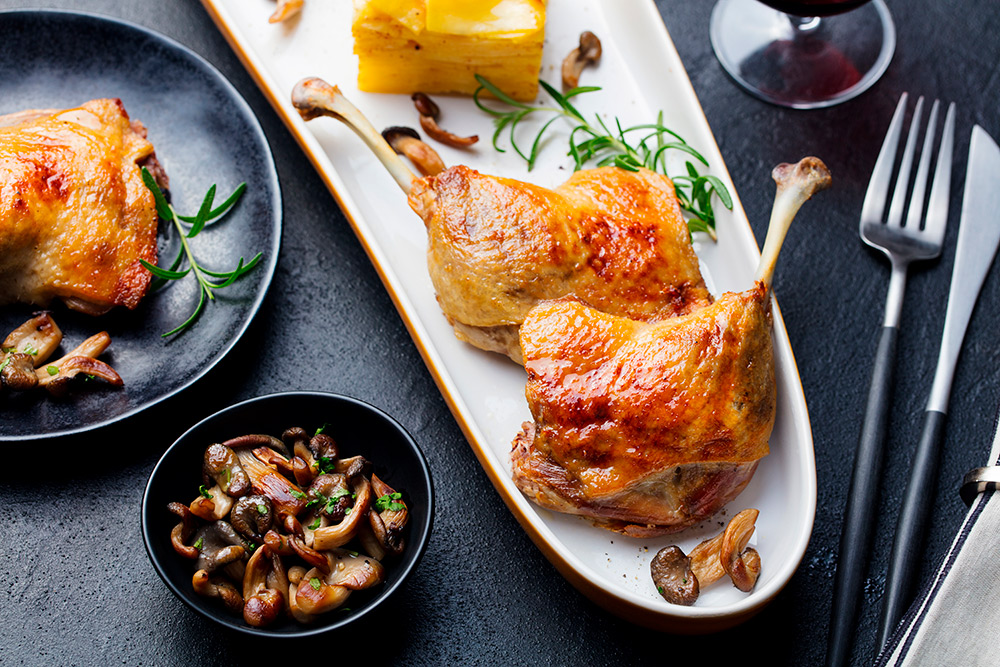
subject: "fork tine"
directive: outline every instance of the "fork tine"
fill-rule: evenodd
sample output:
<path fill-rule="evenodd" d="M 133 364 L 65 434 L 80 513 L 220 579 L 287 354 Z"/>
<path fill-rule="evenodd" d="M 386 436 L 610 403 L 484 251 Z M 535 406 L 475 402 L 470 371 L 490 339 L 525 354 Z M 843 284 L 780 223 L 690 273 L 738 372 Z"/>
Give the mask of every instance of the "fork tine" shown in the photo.
<path fill-rule="evenodd" d="M 861 219 L 862 226 L 867 222 L 880 222 L 885 209 L 896 151 L 898 146 L 907 101 L 909 93 L 903 92 L 900 98 L 892 118 L 873 170 L 862 208 Z"/>
<path fill-rule="evenodd" d="M 947 224 L 955 126 L 955 104 L 951 102 L 947 112 L 940 145 L 925 221 L 925 230 L 937 237 L 942 238 Z"/>
<path fill-rule="evenodd" d="M 938 114 L 939 110 L 939 100 L 934 100 L 928 121 L 921 153 L 907 214 L 905 226 L 909 229 L 915 231 L 920 229 L 921 220 L 930 164 L 931 153 L 936 132 Z"/>
<path fill-rule="evenodd" d="M 907 193 L 916 141 L 919 131 L 924 99 L 922 95 L 918 100 L 912 118 L 899 170 L 887 219 L 887 225 L 895 227 L 901 226 L 903 213 L 907 198 Z"/>

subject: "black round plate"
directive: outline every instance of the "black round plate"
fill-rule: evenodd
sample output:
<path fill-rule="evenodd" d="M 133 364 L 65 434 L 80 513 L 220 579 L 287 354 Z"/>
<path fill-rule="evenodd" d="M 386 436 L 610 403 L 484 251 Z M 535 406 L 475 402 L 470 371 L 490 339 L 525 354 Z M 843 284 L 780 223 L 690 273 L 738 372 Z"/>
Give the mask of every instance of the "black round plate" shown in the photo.
<path fill-rule="evenodd" d="M 161 578 L 180 599 L 204 617 L 238 631 L 261 636 L 304 637 L 340 628 L 370 612 L 393 594 L 418 564 L 429 540 L 433 516 L 433 487 L 428 465 L 416 442 L 398 422 L 380 410 L 351 397 L 319 392 L 289 392 L 263 396 L 234 405 L 205 419 L 183 434 L 164 454 L 151 474 L 143 497 L 141 518 L 143 537 L 148 555 Z M 191 503 L 202 483 L 201 466 L 205 449 L 210 444 L 250 433 L 263 433 L 278 436 L 288 427 L 300 426 L 311 432 L 325 423 L 329 424 L 325 431 L 336 440 L 342 457 L 361 455 L 373 463 L 373 472 L 401 494 L 408 507 L 409 519 L 404 531 L 405 547 L 401 557 L 384 561 L 386 581 L 368 590 L 353 592 L 345 605 L 348 610 L 336 610 L 321 616 L 315 625 L 305 626 L 286 618 L 273 626 L 259 629 L 248 626 L 240 617 L 227 613 L 218 600 L 205 599 L 195 593 L 191 585 L 193 562 L 180 557 L 171 546 L 170 533 L 178 518 L 166 510 L 169 502 Z"/>
<path fill-rule="evenodd" d="M 191 277 L 150 294 L 134 312 L 119 308 L 100 318 L 87 317 L 53 303 L 54 318 L 65 334 L 60 355 L 97 332 L 107 329 L 113 342 L 101 359 L 111 364 L 124 379 L 124 387 L 116 390 L 98 382 L 72 388 L 68 397 L 56 401 L 43 391 L 0 395 L 0 441 L 47 437 L 89 430 L 130 416 L 180 391 L 208 372 L 236 343 L 259 308 L 271 280 L 278 257 L 281 227 L 281 200 L 277 176 L 268 143 L 253 112 L 236 90 L 212 65 L 182 45 L 142 27 L 89 14 L 54 11 L 0 11 L 0 115 L 26 109 L 71 108 L 93 98 L 120 97 L 131 118 L 141 120 L 169 176 L 172 202 L 181 214 L 194 214 L 210 184 L 218 184 L 218 204 L 244 180 L 249 187 L 233 211 L 194 239 L 195 254 L 208 269 L 232 270 L 241 256 L 248 260 L 259 251 L 264 255 L 259 265 L 236 283 L 218 292 L 191 330 L 165 340 L 161 335 L 185 320 L 198 302 L 198 288 Z M 31 306 L 0 307 L 0 338 L 31 316 Z M 171 262 L 176 238 L 161 224 L 161 263 Z"/>

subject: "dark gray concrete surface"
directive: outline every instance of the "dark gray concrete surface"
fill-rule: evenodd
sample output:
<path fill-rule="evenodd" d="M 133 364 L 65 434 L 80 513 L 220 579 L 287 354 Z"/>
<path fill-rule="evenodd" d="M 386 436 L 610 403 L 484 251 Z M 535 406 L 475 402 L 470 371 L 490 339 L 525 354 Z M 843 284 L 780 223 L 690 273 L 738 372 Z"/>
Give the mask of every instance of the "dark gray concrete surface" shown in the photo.
<path fill-rule="evenodd" d="M 717 64 L 708 41 L 709 0 L 657 2 L 711 124 L 758 238 L 763 238 L 773 190 L 767 173 L 774 164 L 814 153 L 825 159 L 837 180 L 807 224 L 791 228 L 775 284 L 803 382 L 815 439 L 819 493 L 815 527 L 806 556 L 790 584 L 765 611 L 739 628 L 711 637 L 671 636 L 635 627 L 599 609 L 566 583 L 527 538 L 490 485 L 430 377 L 368 259 L 318 177 L 197 0 L 57 0 L 22 2 L 1 1 L 0 8 L 36 6 L 84 9 L 130 20 L 173 37 L 206 57 L 234 83 L 257 113 L 273 150 L 284 194 L 285 225 L 281 260 L 268 299 L 244 338 L 224 362 L 190 390 L 134 419 L 86 436 L 5 448 L 7 462 L 0 473 L 0 592 L 0 664 L 251 665 L 266 657 L 289 665 L 321 650 L 330 664 L 676 664 L 760 661 L 777 665 L 816 665 L 823 661 L 841 518 L 889 272 L 885 259 L 863 246 L 857 236 L 857 217 L 880 139 L 899 93 L 906 90 L 959 103 L 954 191 L 961 192 L 970 127 L 976 122 L 1000 137 L 1000 8 L 993 3 L 890 0 L 900 38 L 895 56 L 885 77 L 867 95 L 819 113 L 782 110 L 751 98 L 736 88 Z M 218 409 L 248 397 L 287 389 L 316 389 L 345 393 L 377 405 L 399 418 L 423 447 L 435 476 L 438 501 L 433 537 L 420 567 L 387 608 L 346 636 L 291 644 L 250 641 L 207 624 L 179 603 L 159 580 L 143 552 L 138 511 L 144 482 L 164 447 L 191 424 Z M 934 368 L 953 256 L 960 196 L 955 193 L 946 250 L 940 261 L 912 270 L 904 310 L 886 469 L 888 480 L 881 499 L 875 548 L 853 663 L 871 663 L 890 534 Z M 932 572 L 965 512 L 956 489 L 963 472 L 985 462 L 1000 394 L 1000 347 L 997 343 L 1000 272 L 994 270 L 986 281 L 957 372 L 940 478 L 923 575 Z"/>

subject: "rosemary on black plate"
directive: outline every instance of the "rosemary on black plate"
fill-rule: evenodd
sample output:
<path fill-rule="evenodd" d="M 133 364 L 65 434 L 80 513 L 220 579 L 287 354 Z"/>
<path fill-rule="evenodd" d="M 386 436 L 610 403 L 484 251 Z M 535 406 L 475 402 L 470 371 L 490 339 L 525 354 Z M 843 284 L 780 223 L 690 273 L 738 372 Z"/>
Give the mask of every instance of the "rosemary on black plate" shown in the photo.
<path fill-rule="evenodd" d="M 214 184 L 209 188 L 195 216 L 181 216 L 168 202 L 149 171 L 144 167 L 141 171 L 143 181 L 154 196 L 158 215 L 164 220 L 173 224 L 179 233 L 181 248 L 168 269 L 140 260 L 143 266 L 149 270 L 159 281 L 153 288 L 161 287 L 166 281 L 179 280 L 192 273 L 198 281 L 200 292 L 197 307 L 183 323 L 161 335 L 166 337 L 179 333 L 191 326 L 203 310 L 207 301 L 215 299 L 214 291 L 227 287 L 256 266 L 263 254 L 259 252 L 248 262 L 244 263 L 244 258 L 240 257 L 236 268 L 231 271 L 221 272 L 212 271 L 199 264 L 191 247 L 191 241 L 210 223 L 218 220 L 234 206 L 246 189 L 246 184 L 242 182 L 223 203 L 213 209 L 216 188 Z M 216 283 L 209 278 L 220 279 Z M 181 268 L 186 261 L 186 266 Z"/>
<path fill-rule="evenodd" d="M 732 199 L 721 179 L 709 174 L 701 174 L 696 163 L 708 167 L 708 162 L 677 133 L 663 125 L 663 113 L 659 112 L 657 122 L 623 127 L 616 116 L 612 130 L 598 114 L 591 123 L 569 101 L 578 95 L 602 90 L 593 86 L 576 87 L 562 94 L 542 80 L 538 83 L 558 105 L 534 107 L 515 100 L 479 74 L 475 76 L 480 85 L 473 95 L 476 106 L 494 117 L 493 147 L 498 151 L 506 152 L 498 143 L 506 129 L 512 148 L 527 162 L 529 171 L 533 168 L 542 147 L 542 140 L 550 126 L 558 119 L 565 118 L 573 125 L 569 135 L 569 155 L 573 158 L 575 171 L 592 161 L 598 166 L 613 165 L 633 172 L 642 167 L 667 175 L 673 182 L 681 208 L 689 214 L 687 222 L 690 232 L 705 232 L 715 239 L 715 217 L 712 205 L 713 193 L 727 209 L 732 209 Z M 516 132 L 519 125 L 526 117 L 534 113 L 553 114 L 536 133 L 527 152 L 517 143 Z M 692 160 L 685 160 L 685 174 L 670 174 L 667 170 L 667 152 L 671 150 L 686 153 Z M 480 99 L 483 91 L 488 91 L 509 109 L 498 109 L 487 105 Z"/>

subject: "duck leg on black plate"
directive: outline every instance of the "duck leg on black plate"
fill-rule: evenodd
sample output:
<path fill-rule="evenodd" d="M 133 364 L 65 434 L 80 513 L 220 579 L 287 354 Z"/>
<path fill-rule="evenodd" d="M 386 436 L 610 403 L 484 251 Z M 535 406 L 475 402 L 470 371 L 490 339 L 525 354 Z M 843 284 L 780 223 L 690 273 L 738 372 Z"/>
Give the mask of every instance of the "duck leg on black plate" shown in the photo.
<path fill-rule="evenodd" d="M 139 260 L 157 263 L 157 216 L 153 195 L 141 180 L 140 167 L 146 165 L 165 188 L 166 178 L 155 159 L 154 150 L 141 123 L 130 120 L 119 99 L 98 99 L 69 110 L 32 110 L 0 117 L 0 304 L 23 303 L 45 306 L 54 298 L 61 298 L 69 307 L 90 314 L 100 314 L 119 304 L 134 309 L 147 292 L 152 276 Z"/>

